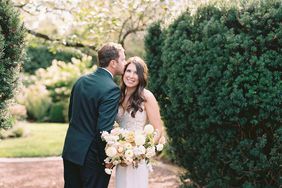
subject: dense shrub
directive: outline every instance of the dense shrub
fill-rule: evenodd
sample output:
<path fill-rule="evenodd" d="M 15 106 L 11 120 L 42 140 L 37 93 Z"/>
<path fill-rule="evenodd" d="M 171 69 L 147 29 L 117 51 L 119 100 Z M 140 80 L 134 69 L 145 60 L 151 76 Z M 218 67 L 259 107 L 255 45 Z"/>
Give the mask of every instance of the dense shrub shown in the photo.
<path fill-rule="evenodd" d="M 59 50 L 55 52 L 51 51 L 52 50 L 45 46 L 31 45 L 27 47 L 27 57 L 24 64 L 24 71 L 31 74 L 34 74 L 37 69 L 41 68 L 45 68 L 49 67 L 52 63 L 53 59 L 56 59 L 60 61 L 70 62 L 73 57 L 77 58 L 81 58 L 82 57 L 81 53 L 78 52 L 74 50 Z"/>
<path fill-rule="evenodd" d="M 46 86 L 38 82 L 25 88 L 22 88 L 20 94 L 17 98 L 17 102 L 25 106 L 27 110 L 28 119 L 31 120 L 35 120 L 40 122 L 45 121 L 46 121 L 48 117 L 48 113 L 52 102 L 49 92 L 46 88 Z"/>
<path fill-rule="evenodd" d="M 165 94 L 166 88 L 165 81 L 167 77 L 166 74 L 165 70 L 164 70 L 159 67 L 162 67 L 163 63 L 161 59 L 162 54 L 161 51 L 164 39 L 164 34 L 162 31 L 161 26 L 161 22 L 159 22 L 152 24 L 148 29 L 148 33 L 145 38 L 145 47 L 146 55 L 145 59 L 148 65 L 149 73 L 149 82 L 148 86 L 150 90 L 154 91 L 154 94 L 159 102 L 165 102 L 161 105 L 165 105 L 167 101 L 165 101 L 166 97 Z"/>
<path fill-rule="evenodd" d="M 27 116 L 27 111 L 24 105 L 22 105 L 13 103 L 9 105 L 9 109 L 8 107 L 10 113 L 15 120 L 25 120 Z"/>
<path fill-rule="evenodd" d="M 166 72 L 167 77 L 165 81 L 168 89 L 164 91 L 170 102 L 160 107 L 174 148 L 177 161 L 189 171 L 188 177 L 200 186 L 213 187 L 278 187 L 281 173 L 282 155 L 281 147 L 282 143 L 282 51 L 282 7 L 280 1 L 261 1 L 255 5 L 241 9 L 233 8 L 217 8 L 213 6 L 201 7 L 195 15 L 191 15 L 188 11 L 182 14 L 167 30 L 163 47 L 161 52 L 163 65 L 155 67 Z M 150 72 L 157 74 L 156 70 Z"/>
<path fill-rule="evenodd" d="M 10 0 L 1 0 L 0 3 L 0 128 L 7 127 L 11 126 L 10 116 L 7 111 L 7 105 L 8 101 L 12 98 L 14 94 L 14 90 L 17 85 L 18 74 L 20 70 L 22 64 L 24 44 L 24 34 L 25 32 L 22 23 L 20 22 L 19 15 L 13 7 Z"/>
<path fill-rule="evenodd" d="M 76 80 L 81 76 L 88 73 L 93 72 L 96 68 L 96 66 L 92 66 L 92 57 L 84 55 L 81 59 L 72 58 L 70 63 L 68 62 L 53 60 L 51 66 L 45 69 L 41 68 L 36 71 L 34 75 L 25 75 L 23 82 L 25 86 L 22 91 L 22 95 L 18 97 L 18 102 L 26 106 L 28 112 L 29 118 L 33 119 L 37 121 L 64 122 L 68 121 L 68 113 L 69 99 L 72 87 Z M 36 96 L 37 92 L 34 88 L 39 88 L 44 89 L 44 96 L 43 94 Z M 33 99 L 37 99 L 37 103 L 28 101 Z M 35 112 L 40 112 L 40 116 L 36 115 L 35 116 Z M 37 109 L 40 108 L 41 110 Z"/>
<path fill-rule="evenodd" d="M 167 86 L 165 82 L 167 78 L 166 70 L 162 68 L 163 64 L 162 57 L 162 48 L 164 44 L 165 35 L 165 31 L 162 31 L 161 24 L 162 24 L 160 21 L 153 24 L 148 28 L 147 33 L 145 37 L 145 50 L 146 54 L 145 58 L 149 71 L 149 80 L 148 87 L 154 94 L 159 104 L 162 108 L 166 108 L 170 101 L 168 99 L 166 92 L 168 90 Z M 174 161 L 175 159 L 174 155 L 175 149 L 170 145 L 171 139 L 167 139 L 168 144 L 167 144 L 162 153 L 162 158 L 167 160 Z"/>
<path fill-rule="evenodd" d="M 6 139 L 16 138 L 23 137 L 27 136 L 29 133 L 28 129 L 26 127 L 15 124 L 13 127 L 7 130 L 4 129 L 0 130 L 0 138 L 1 140 Z"/>
<path fill-rule="evenodd" d="M 57 102 L 52 104 L 50 109 L 48 121 L 53 122 L 65 122 L 66 120 L 66 116 L 64 114 L 64 106 L 65 106 L 63 102 Z"/>

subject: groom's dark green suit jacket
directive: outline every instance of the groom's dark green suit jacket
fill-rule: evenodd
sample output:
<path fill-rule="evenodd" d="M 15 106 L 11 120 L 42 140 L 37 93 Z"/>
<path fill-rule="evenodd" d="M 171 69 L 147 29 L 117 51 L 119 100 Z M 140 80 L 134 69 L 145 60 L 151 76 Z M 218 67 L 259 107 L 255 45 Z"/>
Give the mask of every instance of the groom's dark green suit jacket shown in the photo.
<path fill-rule="evenodd" d="M 62 157 L 67 160 L 80 165 L 83 165 L 88 151 L 91 144 L 98 144 L 100 149 L 100 154 L 104 153 L 103 143 L 101 143 L 100 132 L 105 130 L 108 131 L 112 129 L 118 108 L 118 104 L 120 97 L 120 90 L 113 80 L 111 74 L 102 68 L 98 68 L 97 71 L 91 74 L 83 76 L 75 83 L 71 93 L 69 111 L 69 127 L 67 131 Z"/>

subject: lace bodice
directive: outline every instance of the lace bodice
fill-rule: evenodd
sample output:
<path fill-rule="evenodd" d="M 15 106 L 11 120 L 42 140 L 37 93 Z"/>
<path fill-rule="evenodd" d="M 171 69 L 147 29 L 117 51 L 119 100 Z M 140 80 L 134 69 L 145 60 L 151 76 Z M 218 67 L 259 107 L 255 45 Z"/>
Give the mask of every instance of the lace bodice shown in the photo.
<path fill-rule="evenodd" d="M 147 119 L 147 114 L 143 106 L 143 110 L 144 109 L 142 112 L 138 111 L 136 112 L 135 117 L 135 118 L 132 117 L 130 113 L 132 112 L 130 111 L 131 112 L 124 111 L 122 107 L 120 106 L 118 110 L 118 113 L 116 119 L 117 123 L 121 126 L 120 127 L 124 128 L 128 130 L 134 131 L 139 130 L 143 130 L 144 126 L 146 125 L 148 120 Z"/>

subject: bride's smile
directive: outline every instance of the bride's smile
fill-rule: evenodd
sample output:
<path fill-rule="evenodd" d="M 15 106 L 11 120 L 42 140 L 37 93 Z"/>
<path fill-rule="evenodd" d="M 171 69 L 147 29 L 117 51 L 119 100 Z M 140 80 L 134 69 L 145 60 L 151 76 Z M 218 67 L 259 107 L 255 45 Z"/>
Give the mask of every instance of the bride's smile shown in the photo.
<path fill-rule="evenodd" d="M 125 71 L 123 78 L 124 84 L 125 82 L 126 87 L 130 88 L 135 87 L 139 84 L 138 74 L 137 73 L 136 66 L 133 64 L 129 64 Z"/>

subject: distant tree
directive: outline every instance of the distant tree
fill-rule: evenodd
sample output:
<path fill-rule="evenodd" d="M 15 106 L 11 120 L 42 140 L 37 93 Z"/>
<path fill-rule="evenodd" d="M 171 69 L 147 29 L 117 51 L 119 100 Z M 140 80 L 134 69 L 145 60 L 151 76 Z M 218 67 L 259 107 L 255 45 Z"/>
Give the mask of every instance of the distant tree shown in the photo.
<path fill-rule="evenodd" d="M 148 25 L 157 20 L 162 18 L 166 18 L 171 14 L 170 9 L 173 4 L 172 0 L 167 1 L 161 0 L 137 0 L 133 1 L 123 0 L 108 1 L 100 0 L 90 1 L 86 0 L 76 1 L 68 1 L 40 0 L 36 1 L 28 0 L 18 2 L 18 0 L 12 0 L 18 3 L 16 5 L 21 11 L 27 24 L 27 29 L 28 33 L 34 36 L 56 44 L 78 48 L 87 48 L 95 51 L 100 45 L 102 43 L 109 41 L 114 41 L 124 45 L 126 39 L 132 34 L 144 31 Z M 43 17 L 47 17 L 50 16 L 50 19 L 43 19 Z"/>

